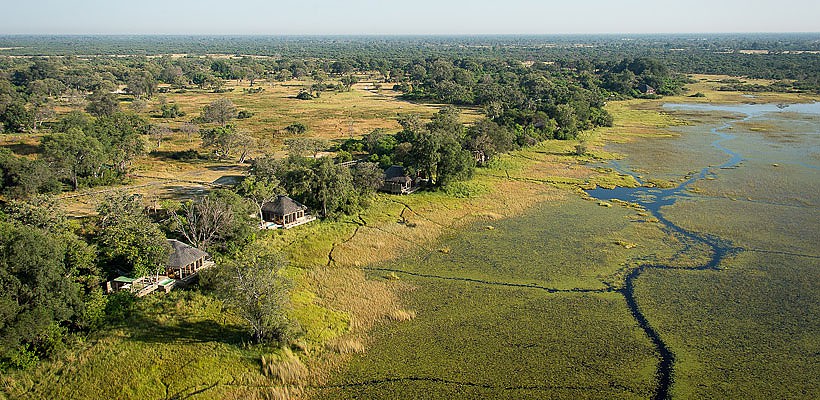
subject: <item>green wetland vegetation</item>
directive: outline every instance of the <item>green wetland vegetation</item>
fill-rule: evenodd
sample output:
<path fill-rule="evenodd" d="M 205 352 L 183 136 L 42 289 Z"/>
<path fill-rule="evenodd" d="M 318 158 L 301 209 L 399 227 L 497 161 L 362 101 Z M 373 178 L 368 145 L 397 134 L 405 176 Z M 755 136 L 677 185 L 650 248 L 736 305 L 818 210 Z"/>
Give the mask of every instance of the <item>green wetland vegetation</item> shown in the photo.
<path fill-rule="evenodd" d="M 616 165 L 622 172 L 637 171 L 644 181 L 667 181 L 672 190 L 634 188 L 661 222 L 646 222 L 629 217 L 641 211 L 623 206 L 602 207 L 596 202 L 574 200 L 538 206 L 523 215 L 488 225 L 477 224 L 442 240 L 438 248 L 368 269 L 374 278 L 401 279 L 416 287 L 403 295 L 418 315 L 412 322 L 379 327 L 367 352 L 355 358 L 337 378 L 315 394 L 323 398 L 381 398 L 397 392 L 412 397 L 575 398 L 815 398 L 819 395 L 817 354 L 820 344 L 817 233 L 820 229 L 818 213 L 818 104 L 793 107 L 801 112 L 784 112 L 770 105 L 728 107 L 667 106 L 665 110 L 691 123 L 674 129 L 675 135 L 610 146 L 626 156 Z"/>
<path fill-rule="evenodd" d="M 197 398 L 261 399 L 346 398 L 598 398 L 605 399 L 766 398 L 820 398 L 819 245 L 820 162 L 819 43 L 816 34 L 772 35 L 511 37 L 62 37 L 0 37 L 0 399 Z M 137 298 L 129 293 L 103 293 L 106 280 L 159 276 L 169 258 L 168 237 L 208 251 L 215 264 L 196 285 Z M 287 230 L 258 229 L 265 205 L 282 193 L 305 205 L 316 220 Z M 385 168 L 401 165 L 415 192 L 405 196 L 377 192 L 385 183 Z"/>

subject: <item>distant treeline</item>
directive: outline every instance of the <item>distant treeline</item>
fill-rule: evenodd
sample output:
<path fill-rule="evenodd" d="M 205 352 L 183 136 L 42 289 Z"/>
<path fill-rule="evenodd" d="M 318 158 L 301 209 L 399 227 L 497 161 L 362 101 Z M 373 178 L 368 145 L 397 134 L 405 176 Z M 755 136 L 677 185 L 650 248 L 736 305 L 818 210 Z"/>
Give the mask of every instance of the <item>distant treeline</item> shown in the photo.
<path fill-rule="evenodd" d="M 142 55 L 185 54 L 196 55 L 217 54 L 267 56 L 276 59 L 319 59 L 332 60 L 349 59 L 359 66 L 381 60 L 406 63 L 414 59 L 438 58 L 471 59 L 481 60 L 496 59 L 526 61 L 559 62 L 563 64 L 584 63 L 602 64 L 628 58 L 648 57 L 659 60 L 676 72 L 723 74 L 757 78 L 798 80 L 795 89 L 818 92 L 820 71 L 820 34 L 705 34 L 647 35 L 439 36 L 0 36 L 0 55 L 34 56 L 101 55 Z"/>

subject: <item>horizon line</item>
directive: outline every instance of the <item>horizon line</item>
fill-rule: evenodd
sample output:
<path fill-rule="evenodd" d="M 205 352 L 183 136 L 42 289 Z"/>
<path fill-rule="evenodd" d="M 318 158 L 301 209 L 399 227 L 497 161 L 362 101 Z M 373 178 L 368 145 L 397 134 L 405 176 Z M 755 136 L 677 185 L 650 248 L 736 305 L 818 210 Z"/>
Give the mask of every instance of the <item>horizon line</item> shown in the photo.
<path fill-rule="evenodd" d="M 783 34 L 820 35 L 820 31 L 764 31 L 698 32 L 599 32 L 535 33 L 0 33 L 0 37 L 9 36 L 45 36 L 50 37 L 73 36 L 125 37 L 132 36 L 155 37 L 189 37 L 193 36 L 208 37 L 447 37 L 451 37 L 522 36 L 602 36 L 625 35 L 645 36 L 654 35 L 734 35 L 767 34 L 776 35 Z"/>

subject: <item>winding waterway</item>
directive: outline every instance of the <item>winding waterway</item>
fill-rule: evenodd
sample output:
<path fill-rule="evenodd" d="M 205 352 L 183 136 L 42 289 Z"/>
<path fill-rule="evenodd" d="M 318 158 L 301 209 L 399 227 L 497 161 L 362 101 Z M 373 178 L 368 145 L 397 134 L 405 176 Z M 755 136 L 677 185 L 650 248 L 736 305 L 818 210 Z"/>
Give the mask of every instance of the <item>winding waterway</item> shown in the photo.
<path fill-rule="evenodd" d="M 766 379 L 796 365 L 811 366 L 810 355 L 803 364 L 773 360 L 759 363 L 758 353 L 722 360 L 708 351 L 715 347 L 727 352 L 761 345 L 748 337 L 778 338 L 783 343 L 801 343 L 803 325 L 811 332 L 811 279 L 814 260 L 820 259 L 806 238 L 816 231 L 820 156 L 820 102 L 812 105 L 753 105 L 723 106 L 678 104 L 665 106 L 669 112 L 691 120 L 691 126 L 668 128 L 682 133 L 612 147 L 626 157 L 610 166 L 637 179 L 641 187 L 588 190 L 589 195 L 603 201 L 616 199 L 641 205 L 647 214 L 625 207 L 601 207 L 577 197 L 542 202 L 524 215 L 478 224 L 443 239 L 436 249 L 423 249 L 396 261 L 363 267 L 368 274 L 410 283 L 406 304 L 419 314 L 412 322 L 383 325 L 374 331 L 374 346 L 358 356 L 332 381 L 314 388 L 321 398 L 381 398 L 398 396 L 406 398 L 656 398 L 739 397 L 777 385 Z M 807 345 L 775 348 L 767 341 L 760 350 L 772 349 L 767 355 L 790 360 L 812 349 Z M 398 199 L 403 208 L 401 219 L 426 217 Z M 653 186 L 660 179 L 678 182 L 672 189 Z M 791 261 L 783 267 L 781 257 L 801 257 L 803 268 Z M 775 387 L 770 399 L 794 392 Z M 797 293 L 774 301 L 765 301 L 780 292 Z M 747 369 L 749 365 L 775 365 L 763 371 Z M 791 373 L 794 380 L 805 381 L 809 373 Z M 363 219 L 356 232 L 371 229 Z M 752 326 L 761 319 L 775 327 Z M 739 387 L 737 392 L 720 392 L 726 386 Z M 749 262 L 766 264 L 759 272 Z M 650 213 L 659 223 L 646 225 Z M 788 270 L 794 273 L 777 276 L 776 270 Z"/>
<path fill-rule="evenodd" d="M 696 267 L 685 267 L 669 265 L 644 264 L 630 271 L 626 276 L 624 288 L 619 291 L 624 297 L 632 315 L 654 344 L 661 359 L 658 365 L 657 374 L 658 384 L 653 399 L 668 399 L 673 380 L 675 355 L 642 311 L 635 296 L 634 289 L 635 280 L 646 271 L 654 269 L 690 269 L 697 270 L 718 269 L 722 261 L 728 256 L 743 250 L 718 237 L 685 229 L 666 218 L 662 208 L 674 205 L 679 199 L 697 196 L 688 190 L 695 183 L 705 179 L 718 179 L 720 170 L 740 167 L 744 160 L 744 155 L 737 151 L 730 149 L 727 142 L 738 139 L 738 135 L 727 133 L 739 123 L 749 121 L 753 119 L 764 120 L 777 113 L 794 113 L 820 116 L 820 103 L 809 104 L 778 105 L 773 104 L 743 105 L 667 104 L 663 107 L 672 111 L 725 112 L 739 115 L 738 117 L 711 129 L 711 133 L 717 137 L 710 145 L 726 154 L 727 160 L 720 165 L 703 167 L 699 172 L 690 176 L 676 187 L 664 189 L 653 187 L 642 180 L 639 175 L 614 162 L 613 167 L 622 172 L 631 175 L 642 185 L 634 188 L 619 187 L 612 189 L 595 188 L 586 192 L 591 196 L 600 200 L 619 200 L 638 204 L 650 212 L 664 227 L 670 233 L 683 240 L 687 245 L 700 244 L 708 246 L 712 254 L 708 261 Z M 820 167 L 805 160 L 794 161 L 787 159 L 775 161 L 794 164 L 804 168 L 816 169 Z M 811 135 L 819 135 L 819 131 L 804 133 Z"/>

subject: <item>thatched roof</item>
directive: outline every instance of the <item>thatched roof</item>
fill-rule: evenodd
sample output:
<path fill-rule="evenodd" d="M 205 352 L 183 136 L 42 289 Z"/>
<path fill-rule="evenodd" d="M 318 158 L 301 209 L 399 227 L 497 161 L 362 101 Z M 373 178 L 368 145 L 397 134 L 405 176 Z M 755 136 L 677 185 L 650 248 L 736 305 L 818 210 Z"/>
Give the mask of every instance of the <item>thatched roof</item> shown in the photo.
<path fill-rule="evenodd" d="M 262 208 L 264 211 L 271 212 L 277 215 L 286 215 L 301 211 L 307 210 L 307 207 L 296 201 L 284 195 L 280 195 L 272 202 L 265 203 Z"/>
<path fill-rule="evenodd" d="M 656 89 L 647 84 L 641 84 L 638 86 L 638 90 L 643 93 L 654 92 L 655 90 Z"/>
<path fill-rule="evenodd" d="M 385 180 L 391 180 L 395 178 L 408 176 L 407 175 L 404 168 L 405 167 L 394 165 L 385 170 Z"/>
<path fill-rule="evenodd" d="M 398 183 L 405 184 L 412 182 L 412 178 L 408 176 L 399 176 L 391 178 L 385 179 L 386 182 Z"/>
<path fill-rule="evenodd" d="M 182 267 L 190 264 L 209 255 L 205 252 L 196 248 L 174 239 L 168 239 L 168 243 L 173 247 L 166 266 L 173 267 Z"/>

